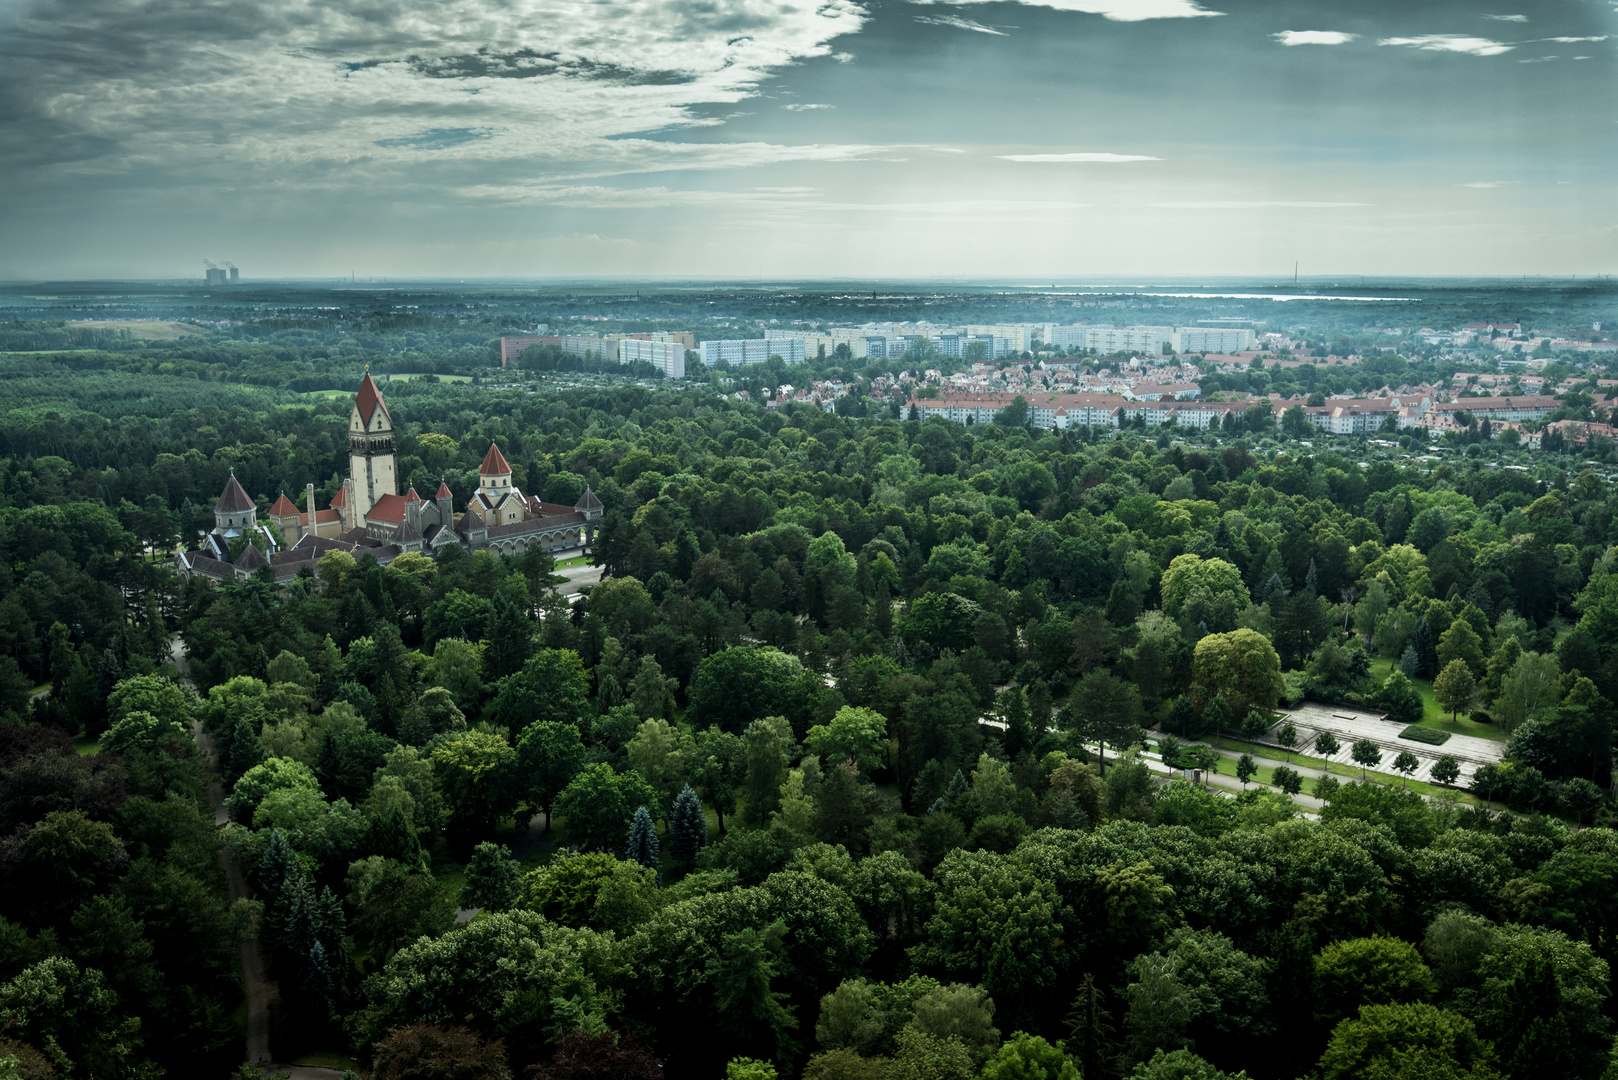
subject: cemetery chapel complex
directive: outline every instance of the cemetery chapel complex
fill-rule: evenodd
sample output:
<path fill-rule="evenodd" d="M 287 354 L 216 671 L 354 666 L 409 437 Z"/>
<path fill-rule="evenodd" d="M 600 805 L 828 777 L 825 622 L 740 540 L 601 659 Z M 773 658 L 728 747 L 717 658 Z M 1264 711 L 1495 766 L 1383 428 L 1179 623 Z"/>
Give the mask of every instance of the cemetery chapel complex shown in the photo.
<path fill-rule="evenodd" d="M 326 509 L 316 510 L 313 482 L 306 485 L 303 511 L 282 493 L 266 514 L 285 540 L 283 546 L 259 520 L 255 504 L 232 473 L 215 507 L 215 526 L 197 549 L 180 553 L 175 566 L 182 576 L 201 575 L 219 580 L 249 577 L 268 565 L 278 581 L 286 581 L 333 549 L 373 557 L 384 565 L 406 551 L 434 554 L 453 543 L 470 552 L 485 548 L 516 555 L 535 545 L 553 551 L 589 543 L 602 513 L 602 502 L 587 488 L 574 507 L 552 504 L 522 493 L 512 482 L 512 470 L 497 446 L 492 443 L 479 471 L 479 486 L 461 513 L 454 513 L 452 492 L 442 481 L 430 500 L 421 498 L 413 488 L 399 494 L 393 421 L 380 392 L 367 372 L 356 395 L 349 417 L 349 475 Z M 235 544 L 242 537 L 255 543 Z"/>

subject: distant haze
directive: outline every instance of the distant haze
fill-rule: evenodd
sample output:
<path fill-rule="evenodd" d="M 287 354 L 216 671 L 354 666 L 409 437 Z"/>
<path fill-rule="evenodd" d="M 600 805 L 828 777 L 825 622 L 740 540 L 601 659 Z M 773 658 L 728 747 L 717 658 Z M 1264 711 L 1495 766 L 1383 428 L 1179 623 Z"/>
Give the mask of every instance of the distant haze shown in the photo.
<path fill-rule="evenodd" d="M 1170 275 L 1309 275 L 1585 275 L 1612 272 L 1618 251 L 1618 6 L 1604 0 L 1534 0 L 1504 8 L 1447 0 L 1334 4 L 1203 0 L 1046 0 L 1023 3 L 788 3 L 783 0 L 395 0 L 324 0 L 318 6 L 261 0 L 0 0 L 0 279 L 202 277 L 205 259 L 238 265 L 243 277 L 637 276 L 1075 280 L 1075 276 Z"/>

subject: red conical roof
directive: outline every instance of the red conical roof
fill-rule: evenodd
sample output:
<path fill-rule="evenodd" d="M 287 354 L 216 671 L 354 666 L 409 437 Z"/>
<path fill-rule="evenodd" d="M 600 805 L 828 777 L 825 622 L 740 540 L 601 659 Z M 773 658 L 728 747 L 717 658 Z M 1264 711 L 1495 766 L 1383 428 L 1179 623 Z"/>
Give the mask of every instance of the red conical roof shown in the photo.
<path fill-rule="evenodd" d="M 453 498 L 452 493 L 445 482 L 441 481 L 434 498 Z"/>
<path fill-rule="evenodd" d="M 423 501 L 412 486 L 407 491 L 404 497 L 406 502 L 411 503 L 419 503 Z"/>
<path fill-rule="evenodd" d="M 362 423 L 369 429 L 375 409 L 379 406 L 391 424 L 391 418 L 381 394 L 367 371 L 356 396 L 356 403 Z"/>
<path fill-rule="evenodd" d="M 283 492 L 269 510 L 270 516 L 283 516 L 294 515 L 298 513 L 297 508 Z"/>
<path fill-rule="evenodd" d="M 254 509 L 254 504 L 232 472 L 221 496 L 215 506 L 215 512 L 230 512 L 237 513 L 249 511 Z"/>
<path fill-rule="evenodd" d="M 480 475 L 509 475 L 512 470 L 496 444 L 492 444 L 480 468 Z"/>

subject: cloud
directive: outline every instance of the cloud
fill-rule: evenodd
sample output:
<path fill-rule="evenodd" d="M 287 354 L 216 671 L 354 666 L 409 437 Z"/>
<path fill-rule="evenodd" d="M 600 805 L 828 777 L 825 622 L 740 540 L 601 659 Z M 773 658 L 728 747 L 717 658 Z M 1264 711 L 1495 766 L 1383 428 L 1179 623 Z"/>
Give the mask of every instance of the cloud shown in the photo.
<path fill-rule="evenodd" d="M 1526 15 L 1518 14 L 1496 15 L 1498 14 L 1485 14 L 1480 17 L 1491 20 L 1497 21 L 1519 23 L 1527 23 L 1529 20 Z"/>
<path fill-rule="evenodd" d="M 1274 201 L 1196 201 L 1194 202 L 1165 202 L 1148 204 L 1154 208 L 1195 209 L 1250 209 L 1273 208 L 1302 208 L 1311 209 L 1361 207 L 1372 204 L 1357 202 Z"/>
<path fill-rule="evenodd" d="M 1040 154 L 996 155 L 999 159 L 1018 162 L 1064 162 L 1115 163 L 1163 160 L 1157 157 L 1141 155 L 1127 155 L 1111 153 L 1052 153 Z"/>
<path fill-rule="evenodd" d="M 837 107 L 829 104 L 815 103 L 793 103 L 783 105 L 782 108 L 789 111 L 808 111 L 833 109 Z"/>
<path fill-rule="evenodd" d="M 780 68 L 833 53 L 833 43 L 862 29 L 870 14 L 857 0 L 820 0 L 812 6 L 745 0 L 497 0 L 335 0 L 290 5 L 274 0 L 200 4 L 193 0 L 75 0 L 71 19 L 51 0 L 0 0 L 7 24 L 0 36 L 0 153 L 7 187 L 64 192 L 72 185 L 131 191 L 251 190 L 259 181 L 326 193 L 460 188 L 470 172 L 556 181 L 633 172 L 850 157 L 850 148 L 741 144 L 734 159 L 714 141 L 681 141 L 678 132 L 723 124 L 724 109 L 755 97 Z"/>
<path fill-rule="evenodd" d="M 852 202 L 821 199 L 819 189 L 807 187 L 759 188 L 744 191 L 672 189 L 663 186 L 622 188 L 599 185 L 529 185 L 525 186 L 475 185 L 460 190 L 465 197 L 507 205 L 546 205 L 614 209 L 659 209 L 674 206 L 744 206 L 790 214 L 840 212 L 897 213 L 948 216 L 966 214 L 994 214 L 1044 212 L 1085 208 L 1091 204 L 1071 201 L 997 199 L 967 199 L 903 202 Z"/>
<path fill-rule="evenodd" d="M 487 129 L 453 128 L 435 128 L 413 135 L 377 140 L 373 144 L 385 148 L 411 148 L 419 150 L 439 150 L 452 148 L 470 142 L 493 137 L 493 132 Z"/>
<path fill-rule="evenodd" d="M 1377 43 L 1383 46 L 1407 46 L 1426 51 L 1452 52 L 1480 56 L 1496 56 L 1512 50 L 1516 46 L 1483 38 L 1449 34 L 1435 34 L 1410 37 L 1385 38 Z"/>
<path fill-rule="evenodd" d="M 1514 182 L 1508 181 L 1479 181 L 1456 185 L 1462 187 L 1476 189 L 1492 189 L 1501 187 Z"/>
<path fill-rule="evenodd" d="M 1301 31 L 1289 30 L 1270 35 L 1282 44 L 1288 46 L 1313 45 L 1336 45 L 1348 43 L 1359 35 L 1337 31 Z"/>
<path fill-rule="evenodd" d="M 914 20 L 920 23 L 945 26 L 999 36 L 1008 36 L 1004 32 L 965 18 L 954 16 L 915 16 Z"/>
<path fill-rule="evenodd" d="M 1223 12 L 1208 10 L 1194 0 L 1017 0 L 1025 5 L 1050 8 L 1058 10 L 1100 15 L 1109 20 L 1127 22 L 1176 18 L 1198 18 L 1222 16 Z M 938 2 L 959 4 L 983 2 L 983 0 L 915 0 L 920 3 Z"/>
<path fill-rule="evenodd" d="M 1535 58 L 1526 58 L 1519 61 L 1519 63 L 1527 64 L 1534 63 L 1551 62 L 1560 58 L 1556 55 L 1548 55 Z"/>
<path fill-rule="evenodd" d="M 1610 35 L 1578 37 L 1573 36 L 1553 37 L 1538 39 L 1534 40 L 1545 42 L 1566 43 L 1599 42 L 1608 40 Z"/>

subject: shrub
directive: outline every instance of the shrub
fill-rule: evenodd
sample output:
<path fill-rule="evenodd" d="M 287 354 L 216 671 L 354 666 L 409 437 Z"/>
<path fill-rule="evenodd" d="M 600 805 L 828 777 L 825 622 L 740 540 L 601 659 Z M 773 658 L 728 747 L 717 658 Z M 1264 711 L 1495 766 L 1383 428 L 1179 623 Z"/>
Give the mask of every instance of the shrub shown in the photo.
<path fill-rule="evenodd" d="M 1418 726 L 1411 726 L 1406 728 L 1401 732 L 1399 737 L 1435 746 L 1442 745 L 1450 739 L 1450 733 Z"/>
<path fill-rule="evenodd" d="M 1470 720 L 1475 723 L 1484 724 L 1493 724 L 1493 717 L 1488 713 L 1481 710 L 1474 710 L 1469 715 Z"/>

